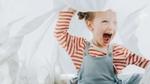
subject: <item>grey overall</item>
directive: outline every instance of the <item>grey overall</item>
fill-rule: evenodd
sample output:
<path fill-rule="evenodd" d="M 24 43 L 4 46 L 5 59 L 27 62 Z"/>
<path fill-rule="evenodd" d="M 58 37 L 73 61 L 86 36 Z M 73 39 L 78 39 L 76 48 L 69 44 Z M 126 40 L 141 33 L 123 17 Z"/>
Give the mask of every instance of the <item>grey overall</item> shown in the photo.
<path fill-rule="evenodd" d="M 83 62 L 79 71 L 78 76 L 78 84 L 139 84 L 139 82 L 141 78 L 139 75 L 133 75 L 127 82 L 126 80 L 124 81 L 119 79 L 115 73 L 113 63 L 112 50 L 112 46 L 109 46 L 107 54 L 105 56 L 95 57 L 89 55 L 88 53 L 88 49 L 90 45 L 90 43 L 87 43 L 85 50 L 84 59 L 83 57 Z"/>

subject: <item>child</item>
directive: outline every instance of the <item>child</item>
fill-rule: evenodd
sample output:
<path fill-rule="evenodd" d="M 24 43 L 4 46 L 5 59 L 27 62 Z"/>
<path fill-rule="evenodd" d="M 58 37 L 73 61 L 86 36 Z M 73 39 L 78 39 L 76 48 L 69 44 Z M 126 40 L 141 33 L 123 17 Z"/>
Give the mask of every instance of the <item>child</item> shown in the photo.
<path fill-rule="evenodd" d="M 110 44 L 110 43 L 114 36 L 116 32 L 116 27 L 117 23 L 116 18 L 116 13 L 111 10 L 92 12 L 80 12 L 78 13 L 79 19 L 84 19 L 86 23 L 88 30 L 91 31 L 92 35 L 93 35 L 93 39 L 89 42 L 84 38 L 70 35 L 67 31 L 69 29 L 69 25 L 72 17 L 75 13 L 75 11 L 71 9 L 66 10 L 68 11 L 62 11 L 59 13 L 59 17 L 55 30 L 55 35 L 60 44 L 67 52 L 70 56 L 77 70 L 79 71 L 78 76 L 78 84 L 139 84 L 141 77 L 140 75 L 134 75 L 128 80 L 120 80 L 117 76 L 117 74 L 121 72 L 122 69 L 131 64 L 133 64 L 145 69 L 149 64 L 150 62 L 149 60 L 137 55 L 126 48 L 120 45 L 116 44 Z"/>

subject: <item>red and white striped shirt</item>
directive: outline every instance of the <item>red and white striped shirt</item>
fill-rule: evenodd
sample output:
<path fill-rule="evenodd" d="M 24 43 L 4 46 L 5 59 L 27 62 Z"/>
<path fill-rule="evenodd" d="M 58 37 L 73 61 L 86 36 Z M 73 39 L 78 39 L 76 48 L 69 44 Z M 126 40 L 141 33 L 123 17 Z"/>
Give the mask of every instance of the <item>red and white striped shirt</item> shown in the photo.
<path fill-rule="evenodd" d="M 60 44 L 67 52 L 71 58 L 77 70 L 79 70 L 82 62 L 83 61 L 83 57 L 85 45 L 86 43 L 86 39 L 82 37 L 73 36 L 68 33 L 69 26 L 71 19 L 74 14 L 73 12 L 67 11 L 60 11 L 59 16 L 54 33 L 55 35 L 55 36 Z M 128 65 L 133 64 L 138 66 L 142 68 L 144 68 L 149 64 L 150 60 L 149 60 L 137 55 L 134 53 L 130 51 L 126 48 L 120 45 L 114 44 L 113 47 L 113 63 L 115 68 L 118 73 L 120 73 L 122 69 L 123 69 Z M 91 45 L 88 50 L 89 55 L 94 56 L 102 56 L 106 55 L 106 52 L 103 51 L 98 49 L 98 47 Z"/>

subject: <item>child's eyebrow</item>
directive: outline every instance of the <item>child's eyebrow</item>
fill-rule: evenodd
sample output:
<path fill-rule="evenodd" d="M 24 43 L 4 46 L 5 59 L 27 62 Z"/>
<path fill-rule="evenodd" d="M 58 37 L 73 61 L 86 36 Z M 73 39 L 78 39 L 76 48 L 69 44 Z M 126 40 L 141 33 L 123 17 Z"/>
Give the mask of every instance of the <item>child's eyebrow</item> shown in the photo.
<path fill-rule="evenodd" d="M 99 19 L 106 20 L 110 20 L 112 18 L 101 18 Z"/>
<path fill-rule="evenodd" d="M 108 17 L 97 17 L 94 19 L 111 19 Z"/>

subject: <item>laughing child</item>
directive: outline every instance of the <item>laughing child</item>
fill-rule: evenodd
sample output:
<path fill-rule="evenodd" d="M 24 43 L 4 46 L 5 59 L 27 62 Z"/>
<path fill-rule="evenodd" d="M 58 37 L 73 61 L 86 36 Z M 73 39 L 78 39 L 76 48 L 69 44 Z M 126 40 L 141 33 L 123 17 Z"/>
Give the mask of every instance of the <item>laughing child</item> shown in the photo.
<path fill-rule="evenodd" d="M 79 12 L 77 13 L 79 17 L 80 20 L 84 20 L 87 26 L 87 29 L 92 33 L 93 37 L 90 42 L 85 39 L 86 38 L 81 37 L 73 36 L 68 33 L 69 26 L 71 19 L 72 18 L 76 11 L 72 10 L 73 9 L 69 9 L 66 11 L 60 11 L 58 20 L 56 25 L 55 32 L 55 36 L 60 44 L 67 52 L 71 58 L 75 66 L 78 71 L 78 84 L 139 84 L 139 82 L 142 77 L 142 76 L 138 74 L 134 75 L 128 80 L 122 80 L 117 77 L 117 74 L 121 72 L 125 67 L 132 64 L 145 69 L 149 64 L 150 60 L 149 60 L 138 55 L 130 51 L 126 48 L 120 45 L 110 43 L 114 37 L 117 29 L 116 13 L 115 12 L 111 10 L 102 11 L 90 12 L 92 11 L 84 12 Z"/>

